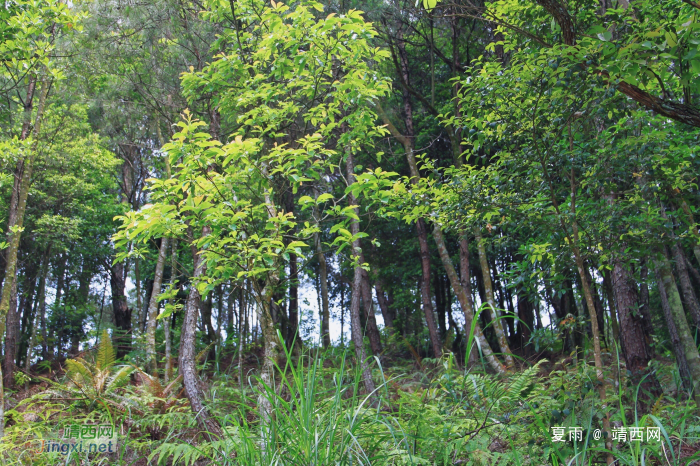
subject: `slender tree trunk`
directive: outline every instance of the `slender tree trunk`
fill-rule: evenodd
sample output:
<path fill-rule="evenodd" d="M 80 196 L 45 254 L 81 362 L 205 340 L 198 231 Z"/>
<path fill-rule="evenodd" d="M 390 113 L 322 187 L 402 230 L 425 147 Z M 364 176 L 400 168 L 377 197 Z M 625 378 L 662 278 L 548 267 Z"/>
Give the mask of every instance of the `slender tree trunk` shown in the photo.
<path fill-rule="evenodd" d="M 430 336 L 432 349 L 436 358 L 440 357 L 442 353 L 442 345 L 439 338 L 432 305 L 432 297 L 430 291 L 431 276 L 430 257 L 427 235 L 427 227 L 425 222 L 422 218 L 417 220 L 416 227 L 419 244 L 422 277 L 420 290 L 423 310 Z M 413 111 L 409 91 L 404 87 L 402 91 L 404 118 L 406 129 L 405 135 L 400 134 L 398 130 L 391 124 L 388 125 L 391 133 L 404 147 L 411 174 L 411 183 L 416 184 L 420 178 L 420 174 L 418 170 L 414 152 L 414 136 Z M 400 29 L 397 44 L 399 52 L 400 69 L 403 82 L 410 83 L 408 60 L 402 34 Z M 385 122 L 390 123 L 388 116 L 380 108 L 380 113 Z"/>
<path fill-rule="evenodd" d="M 678 241 L 677 241 L 672 248 L 673 253 L 682 293 L 683 302 L 694 322 L 696 328 L 700 330 L 700 305 L 690 280 L 685 254 L 682 250 Z"/>
<path fill-rule="evenodd" d="M 679 372 L 683 386 L 689 391 L 693 391 L 693 383 L 692 378 L 685 355 L 685 353 L 673 317 L 667 293 L 661 276 L 656 269 L 654 269 L 664 316 L 666 322 L 673 351 L 676 359 Z"/>
<path fill-rule="evenodd" d="M 205 300 L 200 300 L 199 306 L 201 317 L 201 323 L 203 328 L 206 332 L 206 336 L 207 344 L 213 344 L 216 340 L 216 332 L 212 323 L 212 311 L 213 301 L 212 297 L 213 293 L 210 292 Z M 208 354 L 209 360 L 214 359 L 215 355 L 215 351 L 213 347 L 211 347 Z"/>
<path fill-rule="evenodd" d="M 242 352 L 244 348 L 244 326 L 243 326 L 245 319 L 246 305 L 244 301 L 244 294 L 247 287 L 247 281 L 241 285 L 239 296 L 238 315 L 238 371 L 239 387 L 241 391 L 243 389 Z"/>
<path fill-rule="evenodd" d="M 493 328 L 507 367 L 510 368 L 514 366 L 514 361 L 509 347 L 507 338 L 502 323 L 502 319 L 498 320 L 499 314 L 496 306 L 490 272 L 490 268 L 488 262 L 483 238 L 481 236 L 480 232 L 476 231 L 475 236 L 484 285 L 487 303 L 486 309 L 490 318 L 493 323 Z"/>
<path fill-rule="evenodd" d="M 157 377 L 157 367 L 156 344 L 155 336 L 156 330 L 159 304 L 157 299 L 161 291 L 168 247 L 169 242 L 168 238 L 162 237 L 154 275 L 153 285 L 148 308 L 148 320 L 146 332 L 147 350 L 147 363 L 152 374 Z"/>
<path fill-rule="evenodd" d="M 123 357 L 131 350 L 131 315 L 132 311 L 128 306 L 125 290 L 126 284 L 126 268 L 123 262 L 119 262 L 110 267 L 110 283 L 112 295 L 112 304 L 116 329 L 115 336 L 117 350 L 116 354 L 118 359 Z"/>
<path fill-rule="evenodd" d="M 430 290 L 431 274 L 430 253 L 427 238 L 427 228 L 423 218 L 417 220 L 416 225 L 418 235 L 421 263 L 422 280 L 421 281 L 421 296 L 424 313 L 432 347 L 435 359 L 442 357 L 442 345 L 438 333 L 433 310 Z"/>
<path fill-rule="evenodd" d="M 283 353 L 282 346 L 271 312 L 272 300 L 275 291 L 279 284 L 279 270 L 282 264 L 274 264 L 272 271 L 268 273 L 261 290 L 259 280 L 251 280 L 255 294 L 258 321 L 262 335 L 264 347 L 264 357 L 260 377 L 261 383 L 269 387 L 273 387 L 274 368 L 276 364 L 281 365 Z M 269 398 L 261 391 L 258 400 L 258 404 L 262 421 L 263 428 L 271 428 L 272 407 Z M 264 198 L 267 214 L 269 219 L 277 218 L 278 214 L 277 207 L 273 202 L 269 191 L 265 191 Z M 262 175 L 269 176 L 265 168 Z M 279 230 L 273 232 L 279 234 Z"/>
<path fill-rule="evenodd" d="M 42 260 L 37 296 L 33 321 L 31 331 L 31 335 L 26 350 L 25 361 L 25 372 L 29 373 L 31 361 L 32 352 L 36 344 L 37 330 L 41 317 L 45 311 L 45 293 L 46 277 L 48 273 L 48 263 L 50 256 L 51 244 L 49 244 Z M 28 380 L 25 384 L 25 391 L 29 389 Z"/>
<path fill-rule="evenodd" d="M 50 242 L 45 250 L 39 284 L 37 303 L 37 308 L 35 322 L 33 329 L 32 336 L 33 342 L 30 342 L 28 349 L 28 355 L 36 343 L 37 326 L 41 325 L 42 337 L 42 351 L 41 355 L 44 361 L 47 357 L 45 350 L 46 346 L 46 330 L 45 326 L 46 304 L 45 290 L 46 286 L 46 281 L 49 269 L 49 264 L 51 257 L 52 244 Z M 30 360 L 28 356 L 25 364 L 27 371 L 28 369 L 27 362 Z"/>
<path fill-rule="evenodd" d="M 469 309 L 469 313 L 473 316 L 475 308 L 472 293 L 470 266 L 470 260 L 469 245 L 466 233 L 462 232 L 460 236 L 459 245 L 460 261 L 459 265 L 460 269 L 460 283 L 466 295 L 466 303 Z M 472 350 L 469 354 L 469 361 L 464 362 L 470 367 L 471 367 L 478 363 L 478 356 L 477 351 Z M 451 312 L 451 305 L 448 300 L 448 311 Z M 456 160 L 461 160 L 458 156 Z M 466 329 L 470 329 L 468 325 Z"/>
<path fill-rule="evenodd" d="M 320 239 L 320 235 L 316 232 L 314 235 L 314 240 L 317 258 L 319 262 L 319 274 L 321 293 L 321 301 L 322 305 L 320 314 L 321 320 L 321 339 L 323 347 L 326 348 L 330 347 L 330 332 L 329 328 L 330 324 L 329 298 L 328 283 L 328 275 L 327 264 Z"/>
<path fill-rule="evenodd" d="M 437 244 L 438 251 L 441 259 L 461 307 L 465 317 L 465 333 L 468 339 L 474 318 L 474 312 L 471 306 L 471 298 L 466 293 L 460 282 L 446 246 L 443 234 L 439 226 L 435 225 L 433 232 L 433 236 Z M 482 353 L 492 368 L 499 373 L 505 373 L 506 369 L 495 356 L 487 342 L 480 325 L 477 321 L 474 326 L 474 338 Z"/>
<path fill-rule="evenodd" d="M 226 314 L 226 324 L 227 338 L 230 338 L 233 332 L 234 326 L 234 288 L 232 285 L 228 287 L 227 305 Z"/>
<path fill-rule="evenodd" d="M 0 295 L 0 337 L 5 334 L 7 314 L 9 313 L 13 292 L 16 296 L 16 287 L 18 262 L 17 260 L 28 195 L 30 187 L 33 164 L 37 151 L 37 143 L 49 88 L 48 77 L 42 79 L 40 99 L 32 131 L 35 139 L 26 158 L 18 162 L 8 218 L 9 246 L 6 255 L 5 277 Z M 29 134 L 31 118 L 33 97 L 36 78 L 32 77 L 29 82 L 28 93 L 25 101 L 24 120 L 21 139 L 26 140 Z M 4 379 L 0 368 L 0 420 L 4 419 L 4 389 L 1 382 Z M 4 437 L 4 423 L 0 422 L 0 438 Z"/>
<path fill-rule="evenodd" d="M 172 378 L 173 363 L 172 360 L 172 348 L 171 325 L 173 321 L 172 314 L 164 319 L 165 355 L 165 382 L 168 383 Z M 177 241 L 175 238 L 172 243 L 171 252 L 171 283 L 174 288 L 177 281 Z M 175 306 L 177 302 L 177 298 L 173 297 L 169 303 L 171 306 Z"/>
<path fill-rule="evenodd" d="M 663 286 L 670 312 L 687 365 L 690 377 L 693 383 L 693 395 L 696 401 L 697 406 L 700 407 L 700 357 L 688 324 L 678 290 L 666 252 L 664 252 L 663 256 L 654 260 L 655 267 L 658 278 L 660 290 Z"/>
<path fill-rule="evenodd" d="M 377 295 L 377 299 L 385 324 L 385 326 L 389 332 L 392 332 L 394 327 L 394 316 L 387 298 L 384 291 L 383 286 L 381 279 L 377 279 L 375 283 L 375 291 Z"/>
<path fill-rule="evenodd" d="M 7 313 L 5 347 L 3 372 L 4 374 L 4 386 L 10 389 L 14 388 L 15 359 L 17 348 L 17 337 L 19 322 L 19 318 L 17 296 L 17 280 L 13 280 L 12 284 L 9 313 Z"/>
<path fill-rule="evenodd" d="M 434 278 L 433 283 L 435 294 L 435 308 L 437 316 L 438 330 L 441 341 L 444 341 L 447 335 L 446 308 L 446 303 L 444 290 L 442 288 L 442 277 L 438 274 L 434 274 L 433 277 Z"/>
<path fill-rule="evenodd" d="M 287 328 L 287 340 L 291 346 L 292 341 L 296 341 L 294 346 L 300 345 L 299 326 L 298 286 L 298 271 L 297 254 L 289 253 L 289 268 L 290 272 L 289 281 L 289 304 Z"/>
<path fill-rule="evenodd" d="M 339 285 L 340 289 L 341 301 L 341 311 L 340 316 L 341 324 L 340 341 L 342 347 L 345 344 L 344 335 L 345 311 L 345 285 L 341 274 L 340 276 Z"/>
<path fill-rule="evenodd" d="M 199 379 L 196 368 L 196 329 L 201 297 L 197 287 L 198 281 L 206 275 L 206 264 L 202 257 L 195 252 L 193 256 L 194 266 L 194 274 L 190 286 L 189 295 L 186 301 L 182 326 L 179 354 L 179 371 L 182 376 L 186 395 L 188 399 L 199 426 L 210 438 L 220 437 L 221 431 L 220 426 L 210 415 L 203 403 L 203 395 L 198 383 Z M 207 237 L 210 233 L 209 227 L 205 226 L 202 230 L 202 237 Z"/>
<path fill-rule="evenodd" d="M 694 235 L 696 240 L 693 246 L 693 252 L 699 264 L 700 262 L 700 232 L 696 226 L 693 214 L 685 200 L 681 199 L 681 207 L 688 217 L 690 222 L 692 226 L 691 231 Z"/>
<path fill-rule="evenodd" d="M 30 259 L 26 261 L 25 272 L 25 282 L 23 289 L 18 316 L 22 318 L 17 320 L 16 328 L 15 326 L 17 347 L 15 351 L 16 359 L 16 366 L 21 367 L 23 358 L 31 336 L 35 312 L 37 308 L 35 304 L 36 298 L 36 291 L 38 287 L 38 282 L 41 278 L 42 267 L 44 258 L 43 254 L 38 263 Z"/>
<path fill-rule="evenodd" d="M 688 270 L 692 274 L 696 281 L 696 284 L 700 284 L 700 273 L 694 266 L 690 261 L 688 257 L 686 255 L 686 266 Z"/>
<path fill-rule="evenodd" d="M 138 313 L 136 317 L 138 318 L 138 328 L 141 333 L 145 332 L 145 328 L 147 323 L 148 312 L 148 308 L 143 304 L 142 295 L 142 290 L 140 270 L 140 260 L 137 256 L 134 263 L 134 271 L 136 298 L 136 308 Z"/>
<path fill-rule="evenodd" d="M 605 329 L 604 316 L 604 311 L 602 303 L 601 295 L 598 291 L 599 288 L 592 275 L 590 272 L 590 268 L 587 266 L 585 270 L 587 274 L 587 279 L 590 285 L 592 290 L 598 326 L 601 334 L 601 338 L 606 347 L 608 346 L 605 340 L 604 329 Z"/>
<path fill-rule="evenodd" d="M 367 322 L 365 331 L 369 339 L 372 352 L 376 355 L 381 354 L 382 350 L 380 335 L 376 321 L 375 312 L 369 279 L 369 275 L 367 271 L 362 268 L 362 283 L 361 290 L 365 313 L 366 322 Z M 360 253 L 360 259 L 361 263 L 365 263 L 364 255 Z"/>
<path fill-rule="evenodd" d="M 616 312 L 617 306 L 615 300 L 614 287 L 613 287 L 609 272 L 605 271 L 603 273 L 603 285 L 606 291 L 609 306 L 610 318 L 610 324 L 613 342 L 621 341 L 618 323 L 617 310 Z M 642 318 L 642 324 L 646 325 L 644 318 Z"/>
<path fill-rule="evenodd" d="M 63 254 L 63 257 L 59 256 L 57 267 L 57 283 L 55 297 L 52 309 L 52 314 L 57 312 L 58 314 L 64 286 L 65 274 L 65 270 L 67 259 L 67 254 Z M 54 330 L 52 329 L 50 337 L 44 338 L 44 351 L 48 354 L 48 344 L 51 340 L 51 348 L 53 348 Z M 46 335 L 47 327 L 45 319 L 42 325 L 43 325 L 43 335 Z"/>
<path fill-rule="evenodd" d="M 367 394 L 374 399 L 375 385 L 366 358 L 363 335 L 360 320 L 360 299 L 362 291 L 363 272 L 361 259 L 362 253 L 359 237 L 352 242 L 352 247 L 353 261 L 357 263 L 354 268 L 354 274 L 351 291 L 351 302 L 350 309 L 352 338 L 354 343 L 357 362 L 361 369 L 362 378 Z M 354 166 L 354 158 L 350 149 L 347 153 L 347 181 L 349 186 L 355 183 Z M 356 237 L 359 234 L 360 230 L 359 220 L 351 220 L 351 234 Z M 348 204 L 357 206 L 358 202 L 353 193 L 349 192 Z M 359 217 L 359 208 L 355 207 L 353 211 Z"/>
<path fill-rule="evenodd" d="M 640 269 L 640 291 L 639 295 L 640 307 L 640 312 L 643 318 L 643 322 L 646 336 L 649 342 L 650 346 L 653 352 L 651 344 L 653 340 L 654 331 L 650 309 L 649 300 L 649 290 L 647 282 L 648 276 L 648 268 L 645 262 L 643 263 Z"/>

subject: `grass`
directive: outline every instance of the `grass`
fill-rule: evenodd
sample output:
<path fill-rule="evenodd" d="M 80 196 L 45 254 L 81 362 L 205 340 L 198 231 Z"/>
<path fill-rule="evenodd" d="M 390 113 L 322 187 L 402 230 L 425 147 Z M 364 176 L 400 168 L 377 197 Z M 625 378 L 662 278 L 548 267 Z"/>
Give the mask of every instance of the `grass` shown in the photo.
<path fill-rule="evenodd" d="M 423 360 L 421 370 L 416 370 L 414 360 L 389 358 L 371 360 L 378 404 L 370 407 L 368 394 L 363 391 L 360 374 L 347 349 L 334 348 L 327 351 L 309 348 L 296 357 L 287 352 L 286 365 L 277 368 L 273 383 L 266 385 L 256 376 L 253 356 L 242 385 L 236 376 L 238 370 L 211 371 L 206 402 L 223 427 L 224 437 L 209 443 L 201 434 L 185 400 L 169 397 L 167 410 L 162 410 L 163 402 L 142 387 L 127 386 L 114 392 L 125 409 L 117 412 L 110 403 L 96 405 L 68 399 L 55 387 L 50 401 L 46 390 L 26 399 L 8 413 L 12 420 L 0 448 L 6 464 L 165 465 L 441 465 L 590 465 L 605 460 L 604 440 L 595 438 L 594 430 L 601 427 L 603 407 L 595 389 L 595 370 L 584 358 L 569 367 L 544 361 L 520 371 L 502 376 L 486 373 L 482 364 L 470 369 L 459 367 L 453 354 L 431 361 Z M 615 426 L 660 427 L 660 442 L 621 442 L 612 451 L 618 465 L 654 465 L 685 466 L 700 458 L 697 448 L 700 424 L 693 401 L 679 393 L 667 392 L 646 413 L 636 412 L 639 387 L 627 386 L 623 364 L 607 354 L 609 382 L 619 373 L 622 381 L 604 402 Z M 83 456 L 52 454 L 35 455 L 20 446 L 37 437 L 46 438 L 70 423 L 114 422 L 120 433 L 118 454 Z M 553 442 L 551 426 L 582 427 L 582 441 Z M 673 387 L 674 370 L 661 363 L 656 374 L 666 387 Z M 272 406 L 272 422 L 262 423 L 257 406 L 262 397 Z"/>

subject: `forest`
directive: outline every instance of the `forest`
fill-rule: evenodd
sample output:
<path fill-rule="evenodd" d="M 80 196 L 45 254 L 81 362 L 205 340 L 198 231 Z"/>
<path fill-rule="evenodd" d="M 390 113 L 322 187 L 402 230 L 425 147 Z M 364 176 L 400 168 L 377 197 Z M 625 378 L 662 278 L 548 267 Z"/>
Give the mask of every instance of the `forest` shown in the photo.
<path fill-rule="evenodd" d="M 0 4 L 0 384 L 0 461 L 4 465 L 339 465 L 533 465 L 700 466 L 700 143 L 700 2 L 692 0 L 3 0 Z"/>

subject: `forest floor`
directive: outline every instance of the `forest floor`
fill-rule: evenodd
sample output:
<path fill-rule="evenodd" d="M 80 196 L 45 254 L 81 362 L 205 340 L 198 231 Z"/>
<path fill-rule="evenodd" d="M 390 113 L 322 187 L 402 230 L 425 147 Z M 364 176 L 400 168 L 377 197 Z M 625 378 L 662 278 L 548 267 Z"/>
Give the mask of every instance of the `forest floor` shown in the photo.
<path fill-rule="evenodd" d="M 306 350 L 277 372 L 274 387 L 263 387 L 257 377 L 262 359 L 261 347 L 253 345 L 242 355 L 240 369 L 238 354 L 223 353 L 217 363 L 203 362 L 200 372 L 210 414 L 223 426 L 224 437 L 213 440 L 200 431 L 178 378 L 170 385 L 134 370 L 119 384 L 112 383 L 121 370 L 118 365 L 82 378 L 77 384 L 64 360 L 32 367 L 31 379 L 7 397 L 6 434 L 1 448 L 7 464 L 163 465 L 256 464 L 487 465 L 575 465 L 604 464 L 606 460 L 605 441 L 599 437 L 605 415 L 609 415 L 614 443 L 613 455 L 619 465 L 700 465 L 700 419 L 696 405 L 683 390 L 673 361 L 666 355 L 657 356 L 652 365 L 664 394 L 651 398 L 628 381 L 624 364 L 611 354 L 605 353 L 607 396 L 604 402 L 599 399 L 592 362 L 573 354 L 552 354 L 500 377 L 475 366 L 467 371 L 450 355 L 440 360 L 407 358 L 400 354 L 387 354 L 372 366 L 377 387 L 377 401 L 373 406 L 364 391 L 348 349 Z M 114 452 L 84 454 L 60 446 L 79 442 L 88 426 L 114 425 Z M 271 403 L 273 423 L 261 423 L 259 404 L 265 398 Z M 59 451 L 38 451 L 56 443 Z"/>

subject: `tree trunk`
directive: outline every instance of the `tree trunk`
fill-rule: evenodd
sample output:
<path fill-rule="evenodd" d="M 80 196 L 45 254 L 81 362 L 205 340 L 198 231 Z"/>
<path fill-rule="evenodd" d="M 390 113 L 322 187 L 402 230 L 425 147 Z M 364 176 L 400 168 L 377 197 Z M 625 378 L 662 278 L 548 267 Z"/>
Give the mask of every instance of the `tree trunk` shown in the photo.
<path fill-rule="evenodd" d="M 365 312 L 366 324 L 365 332 L 369 339 L 373 354 L 377 355 L 381 354 L 382 350 L 380 335 L 376 321 L 375 312 L 368 272 L 362 268 L 362 285 L 361 290 L 363 303 Z M 364 263 L 365 259 L 363 254 L 360 254 L 360 262 Z"/>
<path fill-rule="evenodd" d="M 691 230 L 695 237 L 695 242 L 693 246 L 693 251 L 697 261 L 700 263 L 700 232 L 696 226 L 693 214 L 685 200 L 681 199 L 681 207 L 684 212 L 688 216 L 690 224 L 692 225 Z"/>
<path fill-rule="evenodd" d="M 499 315 L 495 301 L 489 266 L 483 239 L 477 230 L 475 236 L 484 285 L 487 303 L 486 310 L 491 319 L 496 336 L 507 367 L 510 368 L 514 366 L 514 361 L 508 343 L 504 328 L 502 324 L 503 319 L 498 319 Z"/>
<path fill-rule="evenodd" d="M 354 273 L 351 291 L 351 301 L 350 310 L 352 339 L 354 343 L 357 362 L 361 369 L 362 378 L 367 394 L 374 400 L 375 385 L 373 381 L 370 369 L 366 359 L 363 334 L 360 319 L 360 299 L 362 291 L 363 272 L 361 259 L 362 251 L 359 237 L 352 242 L 352 247 L 353 261 L 355 262 Z M 347 153 L 347 181 L 349 186 L 355 183 L 354 166 L 354 158 L 350 149 Z M 352 219 L 351 224 L 351 234 L 355 237 L 359 234 L 360 230 L 359 220 Z M 358 202 L 351 190 L 348 196 L 348 204 L 357 206 Z M 355 215 L 359 217 L 359 207 L 353 209 Z"/>
<path fill-rule="evenodd" d="M 612 340 L 616 342 L 620 341 L 620 334 L 618 322 L 617 307 L 615 300 L 614 288 L 610 276 L 610 272 L 604 270 L 603 275 L 603 285 L 605 289 L 607 297 L 610 316 L 610 324 L 612 336 Z M 642 316 L 642 325 L 644 326 L 649 323 L 644 322 L 644 316 Z"/>
<path fill-rule="evenodd" d="M 435 303 L 435 308 L 437 316 L 438 330 L 441 341 L 445 340 L 447 334 L 446 309 L 446 302 L 444 290 L 442 288 L 442 277 L 438 274 L 433 274 L 434 279 Z"/>
<path fill-rule="evenodd" d="M 679 373 L 683 386 L 689 391 L 693 391 L 693 382 L 683 346 L 674 320 L 668 295 L 658 268 L 654 269 L 658 287 L 659 294 L 662 306 L 662 309 L 667 326 L 672 347 L 677 363 Z"/>
<path fill-rule="evenodd" d="M 523 355 L 527 357 L 532 353 L 530 341 L 532 329 L 535 327 L 535 308 L 529 296 L 525 290 L 521 288 L 518 290 L 517 299 L 517 309 L 519 321 L 518 324 L 518 333 L 517 331 L 518 341 Z"/>
<path fill-rule="evenodd" d="M 442 262 L 444 266 L 453 289 L 457 297 L 465 317 L 465 333 L 468 339 L 469 337 L 474 318 L 474 312 L 471 303 L 471 298 L 466 293 L 460 282 L 445 243 L 443 233 L 436 224 L 433 230 L 433 236 L 437 244 L 438 251 Z M 505 373 L 506 370 L 500 362 L 495 356 L 489 346 L 478 322 L 474 322 L 474 338 L 476 343 L 484 356 L 492 368 L 499 373 Z"/>
<path fill-rule="evenodd" d="M 640 291 L 639 296 L 640 308 L 640 312 L 642 316 L 646 336 L 653 353 L 653 348 L 651 345 L 653 338 L 654 331 L 650 309 L 649 298 L 649 290 L 647 282 L 648 274 L 648 268 L 645 262 L 643 263 L 640 269 Z"/>
<path fill-rule="evenodd" d="M 659 288 L 663 287 L 665 292 L 669 307 L 670 313 L 678 335 L 681 347 L 684 353 L 690 375 L 690 378 L 693 382 L 693 395 L 696 401 L 696 405 L 700 408 L 700 357 L 688 324 L 678 290 L 665 250 L 663 256 L 654 260 L 655 268 L 659 278 Z"/>
<path fill-rule="evenodd" d="M 58 314 L 64 286 L 65 274 L 65 270 L 67 259 L 67 254 L 63 254 L 63 257 L 59 256 L 57 267 L 57 283 L 55 297 L 52 308 L 52 315 Z M 54 336 L 54 331 L 52 327 L 50 338 L 47 335 L 47 323 L 45 319 L 42 324 L 42 334 L 44 337 L 44 347 L 43 351 L 48 354 L 48 343 L 51 342 L 51 348 L 53 348 Z"/>
<path fill-rule="evenodd" d="M 471 281 L 469 244 L 465 232 L 462 232 L 460 236 L 459 245 L 460 261 L 459 265 L 460 269 L 460 283 L 465 293 L 468 307 L 472 316 L 475 308 L 472 293 Z M 470 351 L 469 356 L 469 360 L 464 363 L 471 367 L 478 363 L 478 355 L 476 351 Z M 451 301 L 448 299 L 448 313 L 451 313 Z M 455 332 L 459 333 L 458 329 L 455 327 Z M 457 156 L 457 160 L 461 161 L 461 159 Z M 449 295 L 449 286 L 447 292 Z"/>
<path fill-rule="evenodd" d="M 4 385 L 11 390 L 14 386 L 15 358 L 17 351 L 17 338 L 19 323 L 19 318 L 17 298 L 17 280 L 13 280 L 12 285 L 9 312 L 7 312 L 4 364 L 3 370 L 4 376 Z"/>
<path fill-rule="evenodd" d="M 172 371 L 173 367 L 172 360 L 172 349 L 171 326 L 173 319 L 172 314 L 165 318 L 163 324 L 164 328 L 165 348 L 165 375 L 164 373 L 165 382 L 168 383 L 172 378 Z M 171 252 L 171 286 L 175 287 L 177 280 L 177 241 L 175 238 L 172 243 Z M 169 302 L 170 306 L 175 306 L 177 302 L 177 297 L 173 297 Z"/>
<path fill-rule="evenodd" d="M 32 131 L 35 138 L 29 153 L 27 157 L 17 163 L 8 219 L 9 245 L 6 255 L 6 262 L 5 275 L 0 296 L 0 337 L 5 334 L 7 314 L 10 310 L 10 302 L 16 292 L 16 287 L 18 262 L 17 260 L 28 195 L 31 183 L 33 163 L 37 153 L 37 143 L 49 87 L 48 78 L 44 77 L 42 81 L 40 99 Z M 29 134 L 29 127 L 32 109 L 31 104 L 33 97 L 36 78 L 30 78 L 27 98 L 25 100 L 24 120 L 21 139 L 25 141 Z M 0 420 L 4 419 L 4 389 L 0 382 Z M 0 438 L 4 437 L 4 423 L 0 422 Z M 0 368 L 0 381 L 4 379 Z"/>
<path fill-rule="evenodd" d="M 431 342 L 432 347 L 435 359 L 442 357 L 442 345 L 438 333 L 433 310 L 430 290 L 431 276 L 430 253 L 427 238 L 427 228 L 423 218 L 417 220 L 416 225 L 420 249 L 421 269 L 422 274 L 421 287 L 421 294 L 422 304 Z"/>
<path fill-rule="evenodd" d="M 422 278 L 420 290 L 423 310 L 430 336 L 432 349 L 436 358 L 440 357 L 442 353 L 442 346 L 438 334 L 432 304 L 432 299 L 430 291 L 431 278 L 430 255 L 427 236 L 427 228 L 425 222 L 422 218 L 417 220 L 416 225 L 420 254 Z M 420 178 L 414 151 L 414 127 L 412 106 L 408 89 L 404 86 L 402 91 L 404 118 L 406 130 L 405 135 L 401 135 L 393 125 L 388 125 L 391 133 L 404 147 L 411 174 L 411 183 L 416 184 Z M 405 44 L 400 31 L 397 44 L 399 52 L 400 70 L 403 82 L 407 84 L 410 82 L 408 59 L 405 48 Z M 388 117 L 381 111 L 384 120 L 388 123 Z"/>
<path fill-rule="evenodd" d="M 43 258 L 43 254 L 38 263 L 30 256 L 25 260 L 24 279 L 21 296 L 15 322 L 15 333 L 14 337 L 16 346 L 14 350 L 16 361 L 16 367 L 21 367 L 23 358 L 31 335 L 31 328 L 34 318 L 37 283 L 41 272 Z"/>
<path fill-rule="evenodd" d="M 142 298 L 142 291 L 140 269 L 140 259 L 136 257 L 134 265 L 135 293 L 136 291 L 136 308 L 138 313 L 136 317 L 138 318 L 138 330 L 142 333 L 144 333 L 147 322 L 148 312 L 148 308 L 144 304 Z"/>
<path fill-rule="evenodd" d="M 297 254 L 289 253 L 289 268 L 290 272 L 289 279 L 289 303 L 287 329 L 287 340 L 291 350 L 292 341 L 295 342 L 294 346 L 300 345 L 299 324 L 298 288 L 298 271 Z"/>
<path fill-rule="evenodd" d="M 234 327 L 234 288 L 232 285 L 228 287 L 227 305 L 226 312 L 226 322 L 227 340 L 232 335 Z"/>
<path fill-rule="evenodd" d="M 655 395 L 660 393 L 658 382 L 653 374 L 646 377 L 649 371 L 648 365 L 652 356 L 644 330 L 643 319 L 639 311 L 639 300 L 636 285 L 631 274 L 623 265 L 620 260 L 616 258 L 612 274 L 612 281 L 620 322 L 620 335 L 627 369 L 631 374 L 631 380 L 635 387 L 645 378 L 643 388 L 650 391 Z"/>
<path fill-rule="evenodd" d="M 672 249 L 680 284 L 681 286 L 683 302 L 694 322 L 696 328 L 700 330 L 700 305 L 690 280 L 685 254 L 682 250 L 678 241 L 677 240 Z"/>
<path fill-rule="evenodd" d="M 146 332 L 147 356 L 146 356 L 148 367 L 152 375 L 157 376 L 157 367 L 156 344 L 155 337 L 159 305 L 158 298 L 161 292 L 162 285 L 169 240 L 163 236 L 160 246 L 154 274 L 153 286 L 151 291 L 148 309 L 148 320 Z"/>
<path fill-rule="evenodd" d="M 328 275 L 327 264 L 320 239 L 320 235 L 317 233 L 314 234 L 314 243 L 315 245 L 317 258 L 319 262 L 319 269 L 322 307 L 320 311 L 321 329 L 321 339 L 323 347 L 326 348 L 330 347 L 330 332 L 329 328 L 330 324 L 329 298 L 328 281 Z"/>
<path fill-rule="evenodd" d="M 131 315 L 132 311 L 128 306 L 125 290 L 126 284 L 126 268 L 123 262 L 119 262 L 110 267 L 110 283 L 112 295 L 112 304 L 116 329 L 115 334 L 116 345 L 117 349 L 116 353 L 117 359 L 123 358 L 131 349 L 131 330 L 132 326 Z"/>
<path fill-rule="evenodd" d="M 199 386 L 199 379 L 196 368 L 196 334 L 197 320 L 201 298 L 200 294 L 197 288 L 198 281 L 206 275 L 206 263 L 199 254 L 195 253 L 193 259 L 195 269 L 190 285 L 189 295 L 185 305 L 185 311 L 181 331 L 181 336 L 179 354 L 179 371 L 182 376 L 186 395 L 188 399 L 199 426 L 209 438 L 220 436 L 221 432 L 220 426 L 210 415 L 203 403 L 203 395 Z M 210 233 L 209 227 L 205 226 L 202 230 L 202 237 L 207 237 Z"/>
<path fill-rule="evenodd" d="M 383 286 L 381 279 L 377 279 L 375 283 L 375 291 L 377 295 L 377 299 L 384 321 L 386 329 L 390 332 L 392 332 L 394 327 L 394 316 L 388 300 L 384 291 Z"/>
<path fill-rule="evenodd" d="M 46 304 L 46 299 L 45 295 L 46 283 L 51 255 L 52 244 L 50 242 L 45 251 L 40 274 L 35 322 L 32 333 L 32 340 L 27 350 L 28 355 L 25 364 L 26 370 L 29 370 L 28 362 L 31 351 L 36 343 L 37 326 L 41 325 L 42 337 L 42 351 L 41 355 L 44 360 L 47 358 L 46 351 L 46 330 L 45 326 Z"/>

